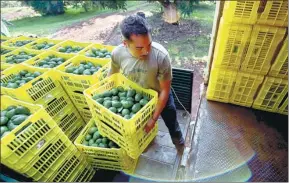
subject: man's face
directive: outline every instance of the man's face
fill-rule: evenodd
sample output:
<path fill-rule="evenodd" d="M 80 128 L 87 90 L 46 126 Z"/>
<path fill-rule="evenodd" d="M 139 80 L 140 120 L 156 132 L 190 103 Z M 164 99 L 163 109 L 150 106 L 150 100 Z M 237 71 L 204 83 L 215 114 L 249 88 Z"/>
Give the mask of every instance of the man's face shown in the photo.
<path fill-rule="evenodd" d="M 142 60 L 146 60 L 150 52 L 151 48 L 151 44 L 152 42 L 151 37 L 149 34 L 145 35 L 136 35 L 134 34 L 130 36 L 130 40 L 125 40 L 124 43 L 126 45 L 130 52 L 133 56 Z"/>

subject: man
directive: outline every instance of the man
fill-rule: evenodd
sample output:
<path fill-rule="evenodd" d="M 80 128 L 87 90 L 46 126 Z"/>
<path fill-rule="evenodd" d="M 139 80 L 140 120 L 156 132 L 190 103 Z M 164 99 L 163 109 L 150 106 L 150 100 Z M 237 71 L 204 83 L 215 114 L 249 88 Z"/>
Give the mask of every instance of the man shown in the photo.
<path fill-rule="evenodd" d="M 136 15 L 132 15 L 125 18 L 120 25 L 121 32 L 124 38 L 123 43 L 113 50 L 112 57 L 110 75 L 118 72 L 121 70 L 126 77 L 142 86 L 143 87 L 152 89 L 158 92 L 159 98 L 156 108 L 151 119 L 147 123 L 145 127 L 145 131 L 148 132 L 154 127 L 160 115 L 161 115 L 165 123 L 168 128 L 173 142 L 178 149 L 184 145 L 184 140 L 177 120 L 176 109 L 171 89 L 172 71 L 170 62 L 171 62 L 168 52 L 162 45 L 152 41 L 148 24 L 143 13 L 140 12 Z"/>

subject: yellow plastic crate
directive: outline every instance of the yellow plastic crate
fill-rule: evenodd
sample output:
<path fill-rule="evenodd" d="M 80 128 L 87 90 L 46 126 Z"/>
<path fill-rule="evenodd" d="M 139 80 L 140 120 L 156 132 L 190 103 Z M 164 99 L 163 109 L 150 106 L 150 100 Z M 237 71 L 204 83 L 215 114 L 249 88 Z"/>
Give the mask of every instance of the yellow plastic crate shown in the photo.
<path fill-rule="evenodd" d="M 279 109 L 278 108 L 278 113 L 286 115 L 288 115 L 288 94 L 284 97 L 283 102 L 279 105 L 281 105 Z"/>
<path fill-rule="evenodd" d="M 89 107 L 81 107 L 83 108 L 78 107 L 77 109 L 81 115 L 85 123 L 88 123 L 92 117 L 92 115 L 89 109 Z"/>
<path fill-rule="evenodd" d="M 83 49 L 76 53 L 63 53 L 64 54 L 79 54 L 80 52 L 81 51 L 93 43 L 74 42 L 76 41 L 67 40 L 65 41 L 64 41 L 58 44 L 52 48 L 50 49 L 57 52 L 59 52 L 58 49 L 61 47 L 69 46 L 76 47 L 74 46 L 79 46 L 83 48 Z M 59 53 L 61 53 L 63 52 L 61 52 Z"/>
<path fill-rule="evenodd" d="M 237 73 L 237 72 L 229 70 L 217 69 L 212 69 L 211 71 L 208 89 L 207 90 L 206 98 L 209 100 L 211 100 L 228 103 L 230 99 L 231 94 L 233 90 L 233 85 L 236 79 Z"/>
<path fill-rule="evenodd" d="M 245 72 L 248 72 L 256 74 L 266 75 L 268 72 L 270 68 L 272 59 L 276 49 L 278 45 L 284 37 L 286 30 L 285 28 L 281 28 L 264 26 L 257 25 L 253 27 L 253 28 L 251 36 L 250 41 L 247 46 L 248 46 L 247 50 L 246 55 L 242 64 L 241 65 L 241 70 Z"/>
<path fill-rule="evenodd" d="M 52 46 L 46 49 L 42 49 L 45 50 L 49 50 L 58 44 L 64 42 L 63 40 L 55 40 L 47 38 L 42 38 L 35 40 L 35 41 L 25 45 L 24 47 L 30 49 L 37 50 L 39 49 L 36 49 L 32 48 L 36 45 L 44 43 L 50 43 L 55 45 L 53 46 Z"/>
<path fill-rule="evenodd" d="M 105 136 L 112 140 L 116 143 L 127 152 L 128 155 L 134 159 L 137 159 L 152 141 L 156 136 L 158 132 L 158 123 L 156 123 L 155 127 L 148 133 L 145 132 L 145 126 L 140 127 L 135 133 L 129 135 L 125 134 L 122 134 L 120 130 L 117 128 L 111 127 L 107 122 L 103 120 L 100 120 L 96 122 L 99 128 L 99 132 Z M 93 116 L 93 119 L 97 120 L 97 116 Z M 144 119 L 147 121 L 148 118 Z"/>
<path fill-rule="evenodd" d="M 17 41 L 23 41 L 30 40 L 32 42 L 40 38 L 34 38 L 23 36 L 18 36 L 20 37 L 13 38 L 6 41 L 2 43 L 2 45 L 14 48 L 20 48 L 14 45 Z M 22 47 L 21 45 L 21 48 L 25 46 L 24 44 Z M 27 42 L 26 46 L 28 44 Z"/>
<path fill-rule="evenodd" d="M 42 53 L 43 51 L 30 50 L 30 49 L 23 48 L 19 48 L 4 55 L 1 55 L 1 62 L 3 62 L 7 63 L 7 58 L 14 55 L 19 55 L 19 52 L 24 51 L 27 53 L 34 54 L 35 54 L 35 56 L 29 59 L 27 59 L 20 63 L 24 63 L 31 59 L 32 59 L 36 56 Z M 13 49 L 12 47 L 11 49 Z"/>
<path fill-rule="evenodd" d="M 23 174 L 28 177 L 31 177 L 34 181 L 38 181 L 42 179 L 44 179 L 48 180 L 48 178 L 54 174 L 57 170 L 64 162 L 66 158 L 77 151 L 76 147 L 73 144 L 64 134 L 63 131 L 55 136 L 55 138 L 44 151 L 43 151 L 37 156 L 32 160 L 31 160 L 29 164 L 22 169 Z"/>
<path fill-rule="evenodd" d="M 74 91 L 78 92 L 82 92 L 94 84 L 104 79 L 106 76 L 109 70 L 108 71 L 110 60 L 111 59 L 103 59 L 89 58 L 82 55 L 79 55 L 71 59 L 66 63 L 57 68 L 58 74 L 59 80 L 60 78 L 62 85 L 66 87 L 65 88 L 67 92 L 74 92 Z M 72 66 L 77 66 L 83 61 L 90 62 L 94 64 L 95 65 L 100 65 L 103 67 L 102 68 L 92 75 L 78 75 L 71 73 L 66 73 L 65 71 L 67 67 Z"/>
<path fill-rule="evenodd" d="M 46 182 L 76 182 L 72 180 L 74 179 L 78 176 L 77 172 L 81 172 L 82 169 L 83 171 L 83 167 L 87 166 L 87 162 L 85 157 L 77 150 L 76 152 L 67 157 L 65 161 L 59 169 L 51 176 L 49 178 Z M 91 175 L 87 175 L 87 181 L 91 180 L 92 176 Z M 93 175 L 95 173 L 92 168 L 89 169 L 93 171 Z M 41 181 L 44 181 L 42 178 Z"/>
<path fill-rule="evenodd" d="M 52 68 L 43 68 L 38 66 L 39 62 L 46 58 L 50 56 L 56 56 L 56 57 L 65 59 L 65 61 L 61 64 L 53 68 L 54 69 L 58 69 L 57 68 L 62 66 L 60 65 L 65 65 L 67 61 L 75 56 L 75 54 L 66 54 L 53 51 L 49 50 L 48 50 L 44 52 L 23 63 L 24 64 L 29 65 L 33 67 L 35 67 L 45 70 L 53 69 Z"/>
<path fill-rule="evenodd" d="M 257 20 L 258 14 L 258 10 L 260 3 L 260 1 L 242 1 L 238 0 L 240 1 L 225 1 L 223 12 L 223 16 L 226 22 L 230 23 L 235 22 L 233 23 L 248 24 L 255 24 Z"/>
<path fill-rule="evenodd" d="M 84 124 L 83 120 L 78 112 L 74 106 L 69 106 L 71 107 L 65 107 L 60 113 L 56 115 L 54 119 L 58 125 L 67 136 L 72 142 L 73 137 L 74 133 L 73 135 L 74 130 L 81 128 L 81 130 L 84 126 Z"/>
<path fill-rule="evenodd" d="M 71 92 L 68 91 L 67 93 L 69 96 L 71 100 L 76 107 L 77 109 L 80 113 L 80 114 L 84 120 L 86 124 L 89 121 L 92 116 L 87 103 L 84 95 L 83 92 L 76 91 L 72 92 Z"/>
<path fill-rule="evenodd" d="M 262 82 L 264 78 L 264 76 L 260 75 L 256 75 L 248 73 L 239 72 L 236 77 L 236 79 L 233 91 L 231 96 L 230 97 L 230 101 L 228 102 L 235 104 L 243 106 L 249 107 L 253 104 L 254 98 L 258 90 L 258 89 Z"/>
<path fill-rule="evenodd" d="M 261 110 L 263 110 L 271 112 L 277 112 L 278 108 L 284 97 L 288 92 L 288 80 L 282 79 L 280 78 L 266 77 L 261 89 L 260 90 L 253 104 L 253 108 Z"/>
<path fill-rule="evenodd" d="M 96 44 L 91 44 L 91 45 L 87 47 L 80 52 L 79 53 L 79 54 L 87 56 L 88 53 L 91 53 L 91 49 L 93 48 L 100 49 L 106 49 L 111 53 L 114 49 L 115 48 L 117 47 L 115 46 L 108 45 Z M 106 58 L 97 58 L 100 59 L 108 59 Z M 94 58 L 93 56 L 92 58 Z"/>
<path fill-rule="evenodd" d="M 49 95 L 50 93 L 51 92 L 62 86 L 60 84 L 55 77 L 55 71 L 53 70 L 48 71 L 44 72 L 40 69 L 25 65 L 17 64 L 10 68 L 3 71 L 1 75 L 1 82 L 7 82 L 14 75 L 19 73 L 20 71 L 25 70 L 32 72 L 38 71 L 42 73 L 42 75 L 41 75 L 27 83 L 16 89 L 1 87 L 1 94 L 5 94 L 17 99 L 32 103 L 35 103 L 42 104 L 46 102 L 52 98 L 53 96 Z"/>
<path fill-rule="evenodd" d="M 11 67 L 12 65 L 13 67 L 13 65 L 2 62 L 1 63 L 1 71 L 3 71 Z"/>
<path fill-rule="evenodd" d="M 96 124 L 95 120 L 92 119 L 81 132 L 79 136 L 77 138 L 74 143 L 78 149 L 88 157 L 88 161 L 91 163 L 94 168 L 101 169 L 106 169 L 118 171 L 122 171 L 130 173 L 133 173 L 136 166 L 137 160 L 130 158 L 127 154 L 124 149 L 118 148 L 106 148 L 94 147 L 82 145 L 86 135 L 87 135 L 90 128 L 95 124 Z"/>
<path fill-rule="evenodd" d="M 280 51 L 271 68 L 269 72 L 269 75 L 274 77 L 287 78 L 288 76 L 288 38 L 287 36 L 283 43 L 283 45 Z"/>
<path fill-rule="evenodd" d="M 225 23 L 223 18 L 220 23 L 220 27 L 218 33 L 217 40 L 214 53 L 214 59 L 212 68 L 232 69 L 237 71 L 240 67 L 241 62 L 244 54 L 245 54 L 245 50 L 246 42 L 248 42 L 252 30 L 252 26 L 248 25 L 230 24 Z"/>
<path fill-rule="evenodd" d="M 12 37 L 8 37 L 3 35 L 0 36 L 1 42 L 1 44 L 6 41 L 10 39 L 12 39 Z"/>
<path fill-rule="evenodd" d="M 53 96 L 53 98 L 44 103 L 41 104 L 45 109 L 50 116 L 55 120 L 59 117 L 60 113 L 61 115 L 63 111 L 65 108 L 75 107 L 74 106 L 67 94 L 63 91 L 58 91 L 60 90 L 60 86 L 59 89 L 54 91 L 54 92 L 49 93 Z"/>
<path fill-rule="evenodd" d="M 94 175 L 95 175 L 95 171 L 92 167 L 87 161 L 86 164 L 85 163 L 84 167 L 81 172 L 78 172 L 77 176 L 78 175 L 75 179 L 75 182 L 90 182 Z"/>
<path fill-rule="evenodd" d="M 10 52 L 16 49 L 9 47 L 3 45 L 3 47 L 1 44 L 1 56 L 4 56 Z M 2 50 L 5 50 L 3 49 L 10 51 L 8 52 L 7 52 L 4 54 L 2 54 Z M 1 60 L 1 62 L 2 62 L 2 61 Z"/>
<path fill-rule="evenodd" d="M 257 22 L 259 24 L 264 24 L 274 26 L 281 26 L 285 27 L 288 26 L 288 1 L 284 0 L 276 0 L 272 1 L 266 0 L 268 1 L 263 1 L 266 2 L 265 7 L 263 7 L 264 11 L 261 14 Z"/>
<path fill-rule="evenodd" d="M 152 115 L 154 111 L 158 99 L 158 95 L 156 91 L 149 89 L 145 89 L 141 87 L 137 84 L 133 82 L 128 79 L 123 75 L 119 73 L 117 73 L 101 81 L 101 86 L 95 85 L 91 87 L 84 91 L 84 94 L 88 103 L 93 116 L 96 116 L 104 120 L 108 123 L 115 128 L 119 128 L 122 134 L 134 134 L 139 128 L 143 127 Z M 130 119 L 128 120 L 112 112 L 91 98 L 96 94 L 99 94 L 119 86 L 121 86 L 126 89 L 130 88 L 134 89 L 139 93 L 148 97 L 151 100 L 147 104 Z"/>
<path fill-rule="evenodd" d="M 61 129 L 57 125 L 53 119 L 49 116 L 41 106 L 30 104 L 22 101 L 16 100 L 10 97 L 6 96 L 1 96 L 1 111 L 12 105 L 20 105 L 29 108 L 32 114 L 21 124 L 13 130 L 7 135 L 1 138 L 1 162 L 12 169 L 17 171 L 23 173 L 22 169 L 32 161 L 32 159 L 41 154 L 49 145 L 52 140 L 57 136 L 62 137 L 58 134 L 62 133 Z"/>
<path fill-rule="evenodd" d="M 155 91 L 148 89 L 144 89 L 135 83 L 126 78 L 123 74 L 118 73 L 111 76 L 103 80 L 101 84 L 97 84 L 84 91 L 85 96 L 89 106 L 91 112 L 94 119 L 97 118 L 104 121 L 112 128 L 116 130 L 123 136 L 130 136 L 130 137 L 136 133 L 146 125 L 147 121 L 151 118 L 158 100 L 158 95 Z M 138 92 L 150 98 L 149 104 L 147 104 L 138 112 L 132 118 L 128 120 L 112 112 L 103 106 L 92 99 L 93 95 L 102 93 L 118 86 L 121 86 L 126 89 L 130 88 L 134 89 Z M 143 144 L 135 144 L 131 146 L 130 151 L 126 149 L 129 156 L 135 159 L 141 154 L 143 146 Z M 119 145 L 120 145 L 118 141 L 114 141 Z M 105 135 L 114 140 L 106 134 Z"/>
<path fill-rule="evenodd" d="M 90 182 L 95 173 L 95 171 L 89 162 L 84 158 L 81 163 L 74 171 L 69 178 L 69 181 L 67 182 Z"/>

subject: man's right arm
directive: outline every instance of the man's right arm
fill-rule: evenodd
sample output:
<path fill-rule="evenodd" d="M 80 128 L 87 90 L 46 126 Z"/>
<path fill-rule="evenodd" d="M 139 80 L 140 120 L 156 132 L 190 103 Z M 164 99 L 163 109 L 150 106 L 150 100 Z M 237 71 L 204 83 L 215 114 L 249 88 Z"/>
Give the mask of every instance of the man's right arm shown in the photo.
<path fill-rule="evenodd" d="M 112 53 L 110 68 L 108 75 L 109 76 L 113 74 L 118 73 L 120 70 L 120 66 L 116 59 L 116 56 L 115 49 Z"/>

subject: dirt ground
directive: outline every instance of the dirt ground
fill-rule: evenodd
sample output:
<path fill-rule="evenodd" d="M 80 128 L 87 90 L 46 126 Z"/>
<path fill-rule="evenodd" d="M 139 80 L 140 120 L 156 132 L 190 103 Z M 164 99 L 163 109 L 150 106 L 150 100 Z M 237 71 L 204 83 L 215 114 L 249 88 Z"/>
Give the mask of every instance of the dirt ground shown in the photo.
<path fill-rule="evenodd" d="M 17 8 L 18 7 L 14 8 L 3 8 L 3 11 L 1 8 L 1 17 L 2 17 L 8 21 L 10 21 L 20 19 L 27 17 L 40 16 L 40 14 L 39 14 L 32 9 L 33 8 L 27 7 L 21 7 Z"/>

